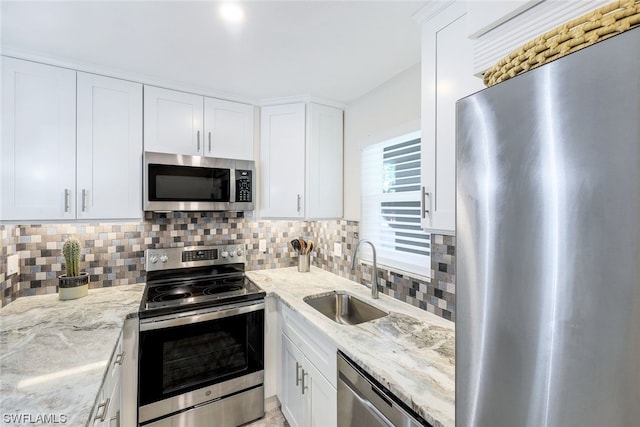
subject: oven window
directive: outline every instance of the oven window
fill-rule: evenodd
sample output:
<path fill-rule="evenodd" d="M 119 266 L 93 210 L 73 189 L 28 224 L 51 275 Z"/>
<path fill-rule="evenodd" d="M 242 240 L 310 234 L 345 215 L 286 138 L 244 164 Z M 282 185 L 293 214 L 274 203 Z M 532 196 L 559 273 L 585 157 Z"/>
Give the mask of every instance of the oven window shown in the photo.
<path fill-rule="evenodd" d="M 230 169 L 183 166 L 178 166 L 155 164 L 148 164 L 149 188 L 149 201 L 178 201 L 229 202 L 230 196 Z"/>
<path fill-rule="evenodd" d="M 186 392 L 232 379 L 263 369 L 264 337 L 264 309 L 259 311 L 198 323 L 150 331 L 141 332 L 140 343 L 140 404 L 144 405 Z"/>

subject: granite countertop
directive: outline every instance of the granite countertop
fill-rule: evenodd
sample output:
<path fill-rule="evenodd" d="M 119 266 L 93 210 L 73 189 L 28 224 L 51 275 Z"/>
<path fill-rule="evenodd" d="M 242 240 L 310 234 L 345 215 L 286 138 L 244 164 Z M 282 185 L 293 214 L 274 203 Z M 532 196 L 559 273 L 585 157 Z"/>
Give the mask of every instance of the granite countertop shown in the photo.
<path fill-rule="evenodd" d="M 0 309 L 0 412 L 2 425 L 21 424 L 15 419 L 9 419 L 10 415 L 22 416 L 22 424 L 37 423 L 48 416 L 51 423 L 66 421 L 66 425 L 78 426 L 86 423 L 96 399 L 108 361 L 114 349 L 126 316 L 138 310 L 144 286 L 137 284 L 89 290 L 88 297 L 67 301 L 60 301 L 57 294 L 23 297 Z"/>
<path fill-rule="evenodd" d="M 298 273 L 296 267 L 270 270 L 250 271 L 247 276 L 270 295 L 274 295 L 309 322 L 310 326 L 318 328 L 336 343 L 337 347 L 435 427 L 455 425 L 455 333 L 454 323 L 380 293 L 380 300 L 372 300 L 370 289 L 359 284 L 315 267 L 309 273 Z M 344 325 L 333 322 L 304 302 L 304 296 L 330 292 L 334 290 L 344 290 L 391 314 L 385 317 L 357 325 Z"/>

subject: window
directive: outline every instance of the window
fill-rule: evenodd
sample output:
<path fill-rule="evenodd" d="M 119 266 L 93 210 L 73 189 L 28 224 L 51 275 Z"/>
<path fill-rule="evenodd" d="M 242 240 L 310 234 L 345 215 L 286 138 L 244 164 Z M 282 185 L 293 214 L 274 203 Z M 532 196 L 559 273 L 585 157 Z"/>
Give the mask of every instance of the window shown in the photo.
<path fill-rule="evenodd" d="M 376 248 L 378 264 L 391 268 L 423 276 L 430 276 L 430 234 L 423 231 L 421 227 L 421 146 L 420 132 L 414 132 L 364 148 L 362 152 L 362 209 L 360 229 L 361 238 L 371 240 Z M 366 245 L 361 248 L 363 259 L 372 261 L 370 248 Z"/>

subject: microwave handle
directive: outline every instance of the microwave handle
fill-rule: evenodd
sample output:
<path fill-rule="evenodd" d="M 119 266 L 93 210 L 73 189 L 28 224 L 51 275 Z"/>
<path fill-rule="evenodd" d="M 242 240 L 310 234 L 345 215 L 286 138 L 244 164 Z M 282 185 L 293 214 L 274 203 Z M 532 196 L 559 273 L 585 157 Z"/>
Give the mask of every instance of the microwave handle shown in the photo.
<path fill-rule="evenodd" d="M 197 151 L 199 154 L 200 150 L 200 130 L 198 130 L 197 133 Z"/>

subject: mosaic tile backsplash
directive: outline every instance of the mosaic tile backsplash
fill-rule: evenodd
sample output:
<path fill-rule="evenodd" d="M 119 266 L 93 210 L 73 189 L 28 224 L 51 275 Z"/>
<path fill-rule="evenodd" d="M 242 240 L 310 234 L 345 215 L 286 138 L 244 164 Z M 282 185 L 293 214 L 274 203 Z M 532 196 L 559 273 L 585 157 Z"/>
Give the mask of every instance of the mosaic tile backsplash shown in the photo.
<path fill-rule="evenodd" d="M 0 238 L 2 245 L 0 268 L 1 297 L 3 306 L 19 297 L 57 292 L 57 276 L 64 272 L 64 260 L 61 251 L 64 241 L 71 236 L 77 237 L 82 243 L 81 268 L 90 274 L 90 287 L 105 287 L 144 282 L 144 251 L 149 248 L 228 244 L 244 244 L 247 249 L 247 270 L 253 270 L 294 266 L 298 261 L 288 242 L 298 236 L 315 240 L 317 247 L 312 255 L 312 264 L 360 283 L 371 284 L 371 268 L 365 264 L 357 271 L 350 271 L 352 253 L 358 240 L 359 222 L 345 220 L 313 221 L 258 220 L 247 218 L 241 213 L 210 212 L 204 213 L 176 213 L 165 214 L 148 213 L 141 223 L 89 223 L 0 226 Z M 455 239 L 448 236 L 432 235 L 431 283 L 399 272 L 379 269 L 381 292 L 455 322 Z M 20 254 L 20 274 L 6 277 L 6 256 L 15 253 Z M 261 238 L 267 240 L 267 252 L 258 252 L 258 242 Z M 334 243 L 340 243 L 343 253 L 341 257 L 333 256 Z"/>

